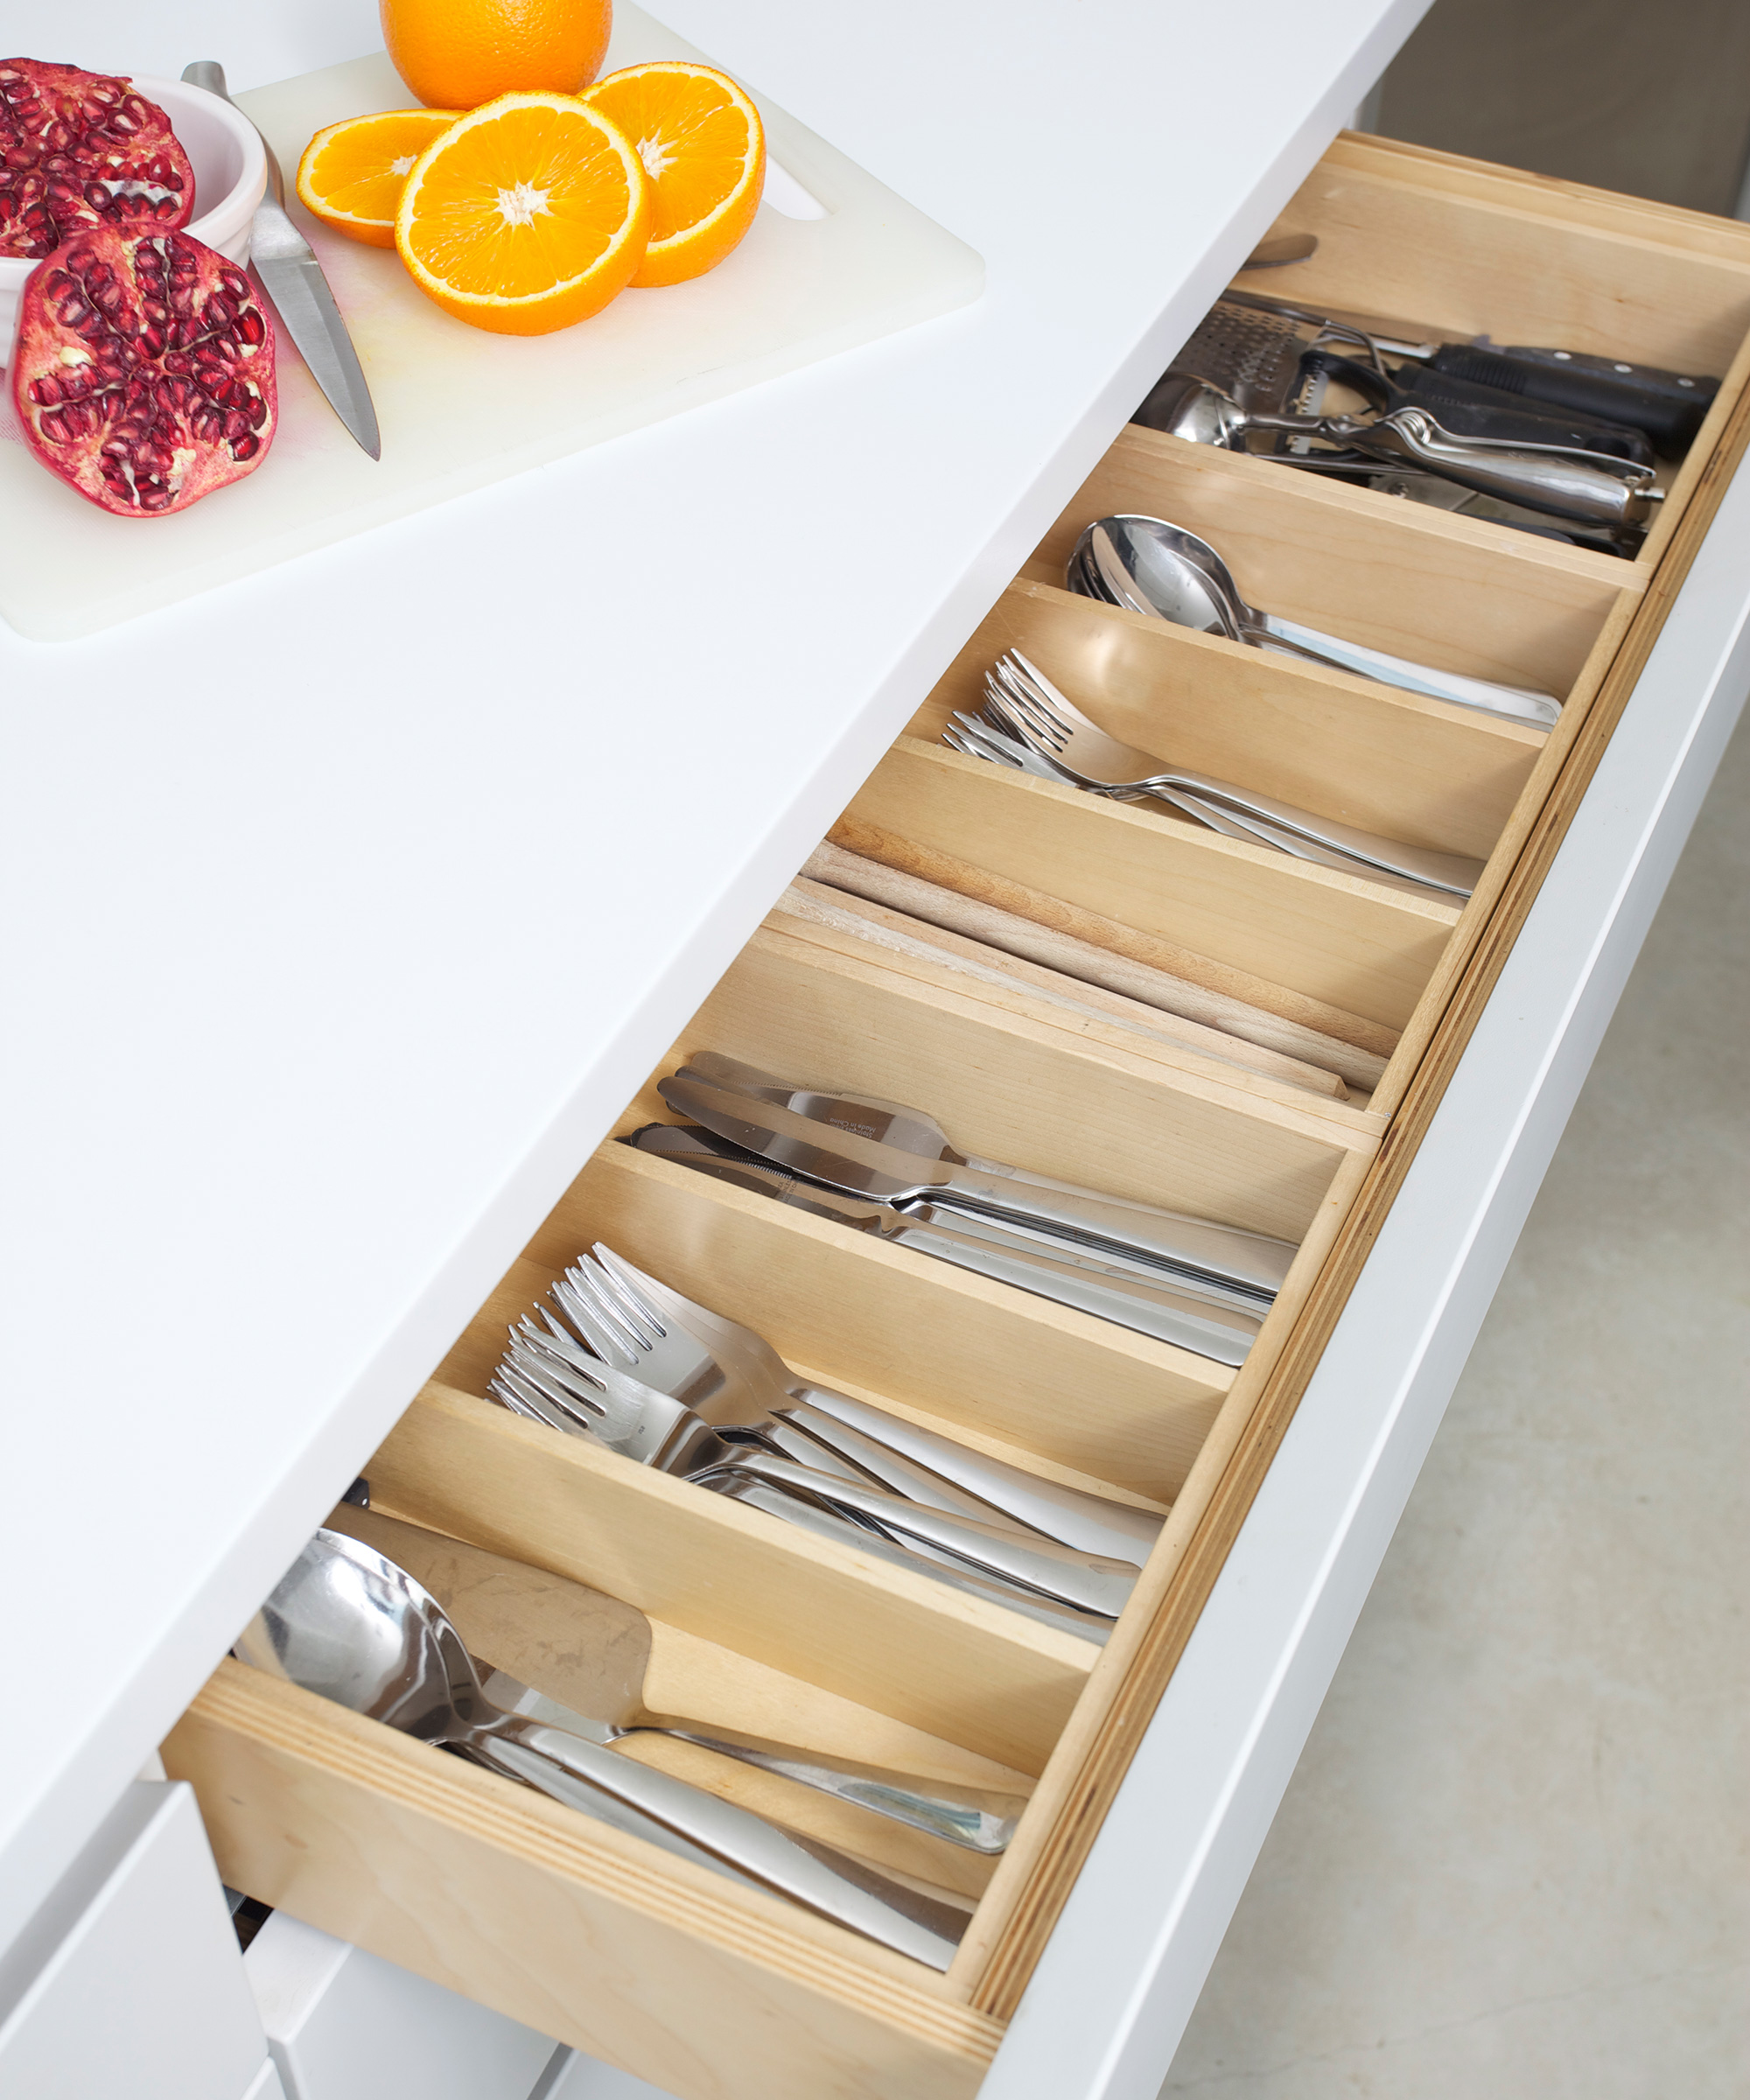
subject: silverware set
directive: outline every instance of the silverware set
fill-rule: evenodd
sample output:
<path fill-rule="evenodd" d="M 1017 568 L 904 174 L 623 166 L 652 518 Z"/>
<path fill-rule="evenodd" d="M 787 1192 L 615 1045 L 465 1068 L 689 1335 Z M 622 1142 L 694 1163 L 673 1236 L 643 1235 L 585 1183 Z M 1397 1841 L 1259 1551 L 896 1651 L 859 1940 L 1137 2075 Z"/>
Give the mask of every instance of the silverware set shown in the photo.
<path fill-rule="evenodd" d="M 1083 714 L 1040 668 L 1018 651 L 1010 651 L 985 676 L 985 705 L 978 717 L 956 712 L 943 740 L 963 752 L 1120 802 L 1159 801 L 1227 836 L 1265 844 L 1291 855 L 1373 879 L 1468 898 L 1482 872 L 1481 862 L 1393 842 L 1197 772 L 1169 766 L 1156 755 L 1113 738 Z"/>
<path fill-rule="evenodd" d="M 1081 534 L 1067 568 L 1067 587 L 1074 592 L 1141 614 L 1256 647 L 1295 655 L 1340 670 L 1484 712 L 1548 728 L 1560 718 L 1560 703 L 1553 695 L 1479 680 L 1401 659 L 1270 614 L 1246 603 L 1225 561 L 1210 544 L 1186 528 L 1159 519 L 1121 513 L 1096 521 Z"/>

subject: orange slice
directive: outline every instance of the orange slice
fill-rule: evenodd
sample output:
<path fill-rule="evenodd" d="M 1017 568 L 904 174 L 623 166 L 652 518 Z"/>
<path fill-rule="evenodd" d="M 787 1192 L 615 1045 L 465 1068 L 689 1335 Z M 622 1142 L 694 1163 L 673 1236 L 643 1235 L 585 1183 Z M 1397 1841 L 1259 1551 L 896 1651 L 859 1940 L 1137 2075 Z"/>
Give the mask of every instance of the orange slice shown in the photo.
<path fill-rule="evenodd" d="M 631 142 L 609 118 L 567 94 L 518 93 L 501 96 L 456 121 L 424 152 L 407 178 L 396 222 L 396 245 L 416 284 L 445 311 L 473 326 L 505 333 L 538 334 L 575 323 L 604 307 L 631 279 L 647 248 L 654 188 Z"/>
<path fill-rule="evenodd" d="M 746 234 L 753 220 L 763 186 L 766 158 L 763 127 L 755 106 L 736 82 L 714 67 L 681 61 L 661 61 L 624 68 L 601 79 L 580 97 L 588 106 L 609 116 L 634 143 L 656 191 L 649 245 L 631 284 L 640 287 L 668 285 L 697 276 L 722 262 Z"/>
<path fill-rule="evenodd" d="M 407 178 L 419 156 L 458 119 L 458 112 L 420 109 L 379 113 L 342 121 L 318 131 L 306 148 L 298 169 L 297 191 L 301 202 L 323 222 L 363 242 L 388 248 L 395 246 L 395 220 Z"/>

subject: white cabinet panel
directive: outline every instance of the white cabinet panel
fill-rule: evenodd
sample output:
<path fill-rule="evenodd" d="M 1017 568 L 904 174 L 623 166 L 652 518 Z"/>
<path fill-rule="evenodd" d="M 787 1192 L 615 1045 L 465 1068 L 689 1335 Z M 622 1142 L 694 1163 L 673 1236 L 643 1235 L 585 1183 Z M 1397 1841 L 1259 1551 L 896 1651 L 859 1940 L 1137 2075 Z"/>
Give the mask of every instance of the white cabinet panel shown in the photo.
<path fill-rule="evenodd" d="M 256 2100 L 266 2045 L 192 1791 L 187 1785 L 136 1782 L 0 1964 L 0 2100 Z M 270 2084 L 259 2088 L 259 2100 L 274 2100 Z"/>

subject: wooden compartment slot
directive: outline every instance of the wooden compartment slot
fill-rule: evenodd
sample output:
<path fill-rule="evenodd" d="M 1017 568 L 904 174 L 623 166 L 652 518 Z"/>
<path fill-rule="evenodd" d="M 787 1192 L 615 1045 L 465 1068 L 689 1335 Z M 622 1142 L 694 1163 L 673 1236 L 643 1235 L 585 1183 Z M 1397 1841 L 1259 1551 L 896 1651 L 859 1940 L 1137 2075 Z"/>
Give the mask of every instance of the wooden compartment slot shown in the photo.
<path fill-rule="evenodd" d="M 1619 597 L 1645 582 L 1630 563 L 1356 490 L 1261 458 L 1206 446 L 1128 425 L 1048 531 L 1023 570 L 1028 579 L 1060 587 L 1079 533 L 1101 516 L 1127 513 L 1158 516 L 1200 535 L 1223 556 L 1247 601 L 1264 611 L 1435 668 L 1565 696 L 1579 680 L 1593 643 Z M 1236 650 L 1248 646 L 1215 640 L 1212 647 Z"/>
<path fill-rule="evenodd" d="M 1407 893 L 1215 835 L 1149 808 L 1113 804 L 1071 788 L 1029 778 L 906 738 L 883 760 L 850 808 L 874 825 L 933 846 L 1347 1012 L 1395 1030 L 1404 1026 L 1460 915 L 1460 900 Z"/>
<path fill-rule="evenodd" d="M 986 671 L 1008 649 L 1021 651 L 1110 733 L 1172 764 L 1231 781 L 1404 843 L 1485 859 L 1502 830 L 1546 738 L 1544 732 L 1185 629 L 1085 599 L 1050 584 L 1021 580 L 1006 590 L 907 727 L 912 738 L 936 744 L 954 711 L 978 713 Z"/>
<path fill-rule="evenodd" d="M 1750 369 L 1750 233 L 1734 222 L 1394 142 L 1347 133 L 1340 136 L 1282 214 L 1278 228 L 1317 234 L 1317 253 L 1289 271 L 1241 273 L 1239 287 L 1376 324 L 1395 336 L 1462 343 L 1487 334 L 1493 341 L 1589 352 L 1724 382 L 1698 435 L 1670 481 L 1665 501 L 1633 564 L 1606 555 L 1586 558 L 1644 580 L 1662 557 L 1718 444 Z M 1347 491 L 1361 508 L 1395 514 L 1412 507 L 1369 490 Z M 1524 538 L 1508 528 L 1453 518 L 1448 522 L 1498 542 Z"/>

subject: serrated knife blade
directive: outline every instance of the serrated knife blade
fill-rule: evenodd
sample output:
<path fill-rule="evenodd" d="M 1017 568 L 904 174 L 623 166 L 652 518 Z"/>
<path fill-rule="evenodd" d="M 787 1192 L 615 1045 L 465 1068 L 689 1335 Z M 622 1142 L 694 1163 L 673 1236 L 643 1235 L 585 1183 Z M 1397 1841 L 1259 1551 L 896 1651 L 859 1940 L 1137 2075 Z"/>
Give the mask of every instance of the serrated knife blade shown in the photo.
<path fill-rule="evenodd" d="M 284 177 L 271 146 L 263 136 L 269 191 L 256 212 L 251 235 L 251 262 L 285 330 L 341 422 L 371 458 L 381 458 L 381 435 L 373 401 L 354 345 L 316 256 L 284 209 Z M 230 101 L 221 65 L 206 60 L 192 62 L 183 70 L 182 80 Z"/>

